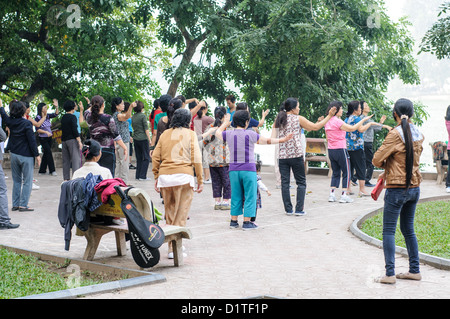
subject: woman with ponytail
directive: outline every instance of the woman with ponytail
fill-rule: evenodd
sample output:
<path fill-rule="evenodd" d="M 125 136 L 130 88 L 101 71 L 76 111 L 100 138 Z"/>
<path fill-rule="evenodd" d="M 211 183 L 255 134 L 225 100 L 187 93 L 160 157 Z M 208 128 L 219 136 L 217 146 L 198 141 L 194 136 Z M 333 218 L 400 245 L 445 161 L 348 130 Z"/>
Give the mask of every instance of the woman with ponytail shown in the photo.
<path fill-rule="evenodd" d="M 124 160 L 126 160 L 128 155 L 128 150 L 119 133 L 118 132 L 115 122 L 112 116 L 104 113 L 105 103 L 103 97 L 96 95 L 91 100 L 91 104 L 90 111 L 86 112 L 86 121 L 89 127 L 90 137 L 101 145 L 102 149 L 102 155 L 99 161 L 99 165 L 110 169 L 112 175 L 114 178 L 115 170 L 115 142 L 122 148 L 124 155 Z"/>
<path fill-rule="evenodd" d="M 293 138 L 287 142 L 279 145 L 278 152 L 279 156 L 278 164 L 281 177 L 281 190 L 285 211 L 287 215 L 302 216 L 306 214 L 304 211 L 304 201 L 306 193 L 306 182 L 302 143 L 301 140 L 301 132 L 302 128 L 308 131 L 316 131 L 322 128 L 334 115 L 335 109 L 328 114 L 326 118 L 316 123 L 312 123 L 304 117 L 299 115 L 299 104 L 298 99 L 290 97 L 284 102 L 281 110 L 278 114 L 273 126 L 272 137 L 277 136 L 283 138 L 289 134 L 293 134 Z M 291 201 L 290 190 L 290 179 L 292 169 L 297 186 L 297 200 L 294 212 Z"/>
<path fill-rule="evenodd" d="M 420 158 L 423 148 L 424 137 L 417 127 L 411 121 L 414 111 L 412 101 L 405 99 L 400 99 L 394 104 L 393 116 L 398 125 L 388 133 L 383 144 L 374 155 L 373 162 L 374 166 L 386 169 L 378 179 L 384 179 L 386 191 L 384 199 L 383 224 L 383 246 L 386 274 L 378 279 L 379 283 L 392 284 L 396 282 L 396 278 L 405 279 L 420 280 L 418 244 L 414 229 L 414 218 L 416 206 L 420 196 L 420 184 L 422 179 L 419 169 Z M 395 234 L 397 221 L 400 216 L 400 229 L 404 237 L 409 257 L 409 272 L 395 275 Z"/>

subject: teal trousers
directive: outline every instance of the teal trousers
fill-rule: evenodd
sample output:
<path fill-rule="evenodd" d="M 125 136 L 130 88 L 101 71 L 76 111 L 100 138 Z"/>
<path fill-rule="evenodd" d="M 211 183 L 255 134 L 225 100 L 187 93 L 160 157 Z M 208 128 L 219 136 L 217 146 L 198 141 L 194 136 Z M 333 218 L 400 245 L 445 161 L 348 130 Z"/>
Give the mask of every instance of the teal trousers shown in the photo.
<path fill-rule="evenodd" d="M 257 177 L 256 172 L 250 171 L 229 171 L 230 182 L 231 186 L 231 206 L 230 215 L 235 216 L 244 215 L 244 217 L 255 217 L 256 213 L 257 195 Z"/>

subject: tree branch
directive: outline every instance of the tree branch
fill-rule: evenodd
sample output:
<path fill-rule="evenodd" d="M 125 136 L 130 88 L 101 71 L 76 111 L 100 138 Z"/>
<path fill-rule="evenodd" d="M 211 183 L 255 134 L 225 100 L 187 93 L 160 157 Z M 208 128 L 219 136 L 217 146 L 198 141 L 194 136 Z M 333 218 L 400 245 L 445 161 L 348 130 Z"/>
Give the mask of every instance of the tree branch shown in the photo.
<path fill-rule="evenodd" d="M 41 25 L 40 29 L 38 33 L 35 33 L 23 30 L 18 32 L 18 34 L 21 38 L 33 43 L 41 43 L 46 50 L 50 52 L 54 52 L 54 48 L 47 43 L 48 37 L 48 29 L 44 28 L 46 27 L 46 16 L 44 15 L 41 20 Z"/>

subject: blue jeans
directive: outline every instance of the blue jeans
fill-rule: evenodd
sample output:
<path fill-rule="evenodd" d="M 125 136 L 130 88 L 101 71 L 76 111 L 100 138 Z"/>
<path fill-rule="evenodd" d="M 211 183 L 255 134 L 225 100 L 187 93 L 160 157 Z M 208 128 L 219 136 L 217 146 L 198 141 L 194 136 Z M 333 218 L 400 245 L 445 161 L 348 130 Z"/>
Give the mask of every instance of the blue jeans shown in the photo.
<path fill-rule="evenodd" d="M 1 163 L 0 166 L 0 224 L 3 223 L 8 223 L 10 220 L 8 209 L 8 201 L 7 186 L 6 184 L 4 172 Z"/>
<path fill-rule="evenodd" d="M 400 215 L 400 229 L 404 237 L 409 258 L 409 273 L 419 273 L 419 253 L 417 240 L 414 229 L 414 219 L 416 206 L 420 196 L 420 187 L 407 189 L 401 188 L 390 188 L 386 189 L 384 200 L 383 225 L 383 246 L 385 261 L 386 275 L 391 276 L 395 275 L 395 233 L 398 219 Z"/>
<path fill-rule="evenodd" d="M 232 216 L 236 216 L 244 214 L 244 217 L 255 217 L 256 212 L 257 192 L 257 177 L 256 172 L 250 171 L 229 171 L 229 175 L 231 188 L 231 202 L 230 213 Z"/>
<path fill-rule="evenodd" d="M 34 165 L 34 158 L 11 153 L 11 168 L 13 181 L 12 202 L 12 207 L 28 207 L 28 202 L 31 194 L 32 188 Z"/>

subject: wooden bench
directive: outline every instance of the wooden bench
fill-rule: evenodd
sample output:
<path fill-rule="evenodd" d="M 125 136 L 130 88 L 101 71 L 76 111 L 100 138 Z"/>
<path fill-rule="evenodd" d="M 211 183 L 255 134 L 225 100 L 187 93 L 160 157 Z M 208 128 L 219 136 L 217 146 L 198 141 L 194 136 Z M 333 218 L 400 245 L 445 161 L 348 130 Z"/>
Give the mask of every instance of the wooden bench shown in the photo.
<path fill-rule="evenodd" d="M 120 206 L 121 198 L 116 194 L 112 194 L 110 204 L 104 204 L 90 214 L 94 216 L 100 215 L 123 218 L 125 219 L 125 225 L 110 225 L 90 223 L 88 230 L 82 233 L 77 227 L 77 235 L 85 236 L 87 243 L 83 259 L 91 261 L 93 260 L 102 237 L 107 233 L 114 232 L 116 241 L 117 255 L 122 256 L 126 254 L 126 241 L 125 236 L 128 232 L 128 228 L 124 214 Z M 174 264 L 176 267 L 183 265 L 182 239 L 192 239 L 192 234 L 189 228 L 170 225 L 160 225 L 164 231 L 165 235 L 165 243 L 172 242 L 174 257 Z M 153 222 L 152 205 L 151 199 L 147 193 L 141 189 L 137 188 L 131 188 L 128 193 L 137 209 L 145 219 Z"/>
<path fill-rule="evenodd" d="M 331 164 L 329 159 L 327 141 L 325 138 L 306 138 L 306 145 L 305 168 L 305 173 L 308 174 L 309 168 L 309 162 L 325 162 L 328 164 L 329 170 L 328 176 L 330 177 L 332 174 Z"/>
<path fill-rule="evenodd" d="M 91 223 L 88 230 L 84 234 L 87 240 L 87 245 L 83 259 L 91 261 L 93 260 L 102 237 L 104 235 L 111 232 L 115 233 L 117 253 L 118 256 L 124 256 L 126 253 L 126 241 L 125 236 L 128 232 L 128 227 L 125 220 L 125 225 L 108 225 Z M 183 265 L 182 239 L 191 239 L 192 237 L 191 231 L 188 228 L 170 225 L 166 225 L 162 226 L 165 236 L 165 243 L 172 242 L 174 257 L 174 266 L 177 267 Z"/>
<path fill-rule="evenodd" d="M 437 174 L 437 184 L 442 184 L 445 178 L 448 171 L 448 160 L 447 145 L 444 143 L 442 143 L 443 149 L 443 153 L 444 157 L 441 159 L 434 159 L 433 157 L 433 161 L 435 162 Z M 434 144 L 437 142 L 430 142 L 429 145 L 431 146 L 432 150 L 432 154 L 434 154 Z M 442 164 L 442 161 L 447 161 L 447 165 Z"/>

